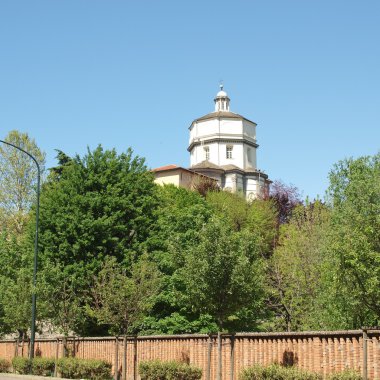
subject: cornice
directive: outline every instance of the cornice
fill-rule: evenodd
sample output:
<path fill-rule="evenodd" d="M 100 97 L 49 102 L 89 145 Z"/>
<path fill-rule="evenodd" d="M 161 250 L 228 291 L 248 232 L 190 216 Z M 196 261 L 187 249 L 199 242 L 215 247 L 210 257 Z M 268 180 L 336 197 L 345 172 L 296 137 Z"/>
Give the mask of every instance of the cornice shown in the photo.
<path fill-rule="evenodd" d="M 213 138 L 205 140 L 200 141 L 202 140 L 195 141 L 193 140 L 187 149 L 190 152 L 195 146 L 204 145 L 217 142 L 232 143 L 244 143 L 252 147 L 257 148 L 260 146 L 256 143 L 246 139 L 247 138 L 240 138 L 242 139 L 236 138 L 223 138 L 219 137 L 217 138 Z"/>

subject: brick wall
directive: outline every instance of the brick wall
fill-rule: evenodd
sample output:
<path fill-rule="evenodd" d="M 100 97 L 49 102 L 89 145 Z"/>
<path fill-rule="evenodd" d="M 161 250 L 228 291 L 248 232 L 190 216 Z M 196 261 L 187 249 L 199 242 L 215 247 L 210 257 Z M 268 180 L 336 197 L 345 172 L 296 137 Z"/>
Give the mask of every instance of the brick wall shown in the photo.
<path fill-rule="evenodd" d="M 238 379 L 242 369 L 255 363 L 266 364 L 275 363 L 292 364 L 324 375 L 350 368 L 363 372 L 363 336 L 360 330 L 353 331 L 315 332 L 289 333 L 239 333 L 234 336 L 226 335 L 222 337 L 222 366 L 223 380 Z M 122 374 L 124 352 L 125 352 L 127 373 L 126 380 L 138 379 L 137 374 L 137 366 L 140 361 L 153 359 L 166 360 L 178 360 L 187 361 L 202 368 L 205 380 L 207 370 L 208 358 L 211 357 L 210 366 L 211 375 L 209 379 L 215 379 L 217 370 L 217 336 L 209 337 L 205 335 L 178 335 L 174 336 L 166 336 L 128 337 L 124 343 L 124 338 L 69 338 L 66 343 L 62 338 L 56 339 L 37 339 L 35 346 L 36 354 L 45 357 L 62 357 L 64 353 L 64 347 L 78 358 L 94 358 L 106 360 L 113 364 L 113 371 L 117 370 Z M 373 379 L 380 379 L 380 331 L 369 331 L 367 343 L 368 361 L 368 378 Z M 16 355 L 28 357 L 28 343 L 4 340 L 0 344 L 0 357 L 10 359 Z"/>

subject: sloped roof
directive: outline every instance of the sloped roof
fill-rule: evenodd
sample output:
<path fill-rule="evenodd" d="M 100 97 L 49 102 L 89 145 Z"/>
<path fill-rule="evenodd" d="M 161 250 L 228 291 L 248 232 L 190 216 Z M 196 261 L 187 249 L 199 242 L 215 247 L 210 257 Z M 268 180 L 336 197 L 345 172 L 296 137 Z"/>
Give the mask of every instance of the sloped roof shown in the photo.
<path fill-rule="evenodd" d="M 194 165 L 190 168 L 191 170 L 196 169 L 212 169 L 223 170 L 223 168 L 215 164 L 210 162 L 210 161 L 205 160 L 201 162 L 195 165 Z"/>
<path fill-rule="evenodd" d="M 229 165 L 222 165 L 221 168 L 227 171 L 232 170 L 237 170 L 244 171 L 244 170 L 235 165 L 231 164 L 227 164 Z"/>
<path fill-rule="evenodd" d="M 238 114 L 228 111 L 216 111 L 211 113 L 210 113 L 203 116 L 194 120 L 193 123 L 195 122 L 207 120 L 215 118 L 224 118 L 241 120 L 245 120 L 255 124 L 254 122 Z"/>
<path fill-rule="evenodd" d="M 268 175 L 260 170 L 259 169 L 255 169 L 251 167 L 246 169 L 243 169 L 235 165 L 231 164 L 219 166 L 215 164 L 208 161 L 203 161 L 191 167 L 190 168 L 191 171 L 195 171 L 205 169 L 219 170 L 224 172 L 233 171 L 240 171 L 241 173 L 250 174 L 261 175 L 264 179 L 268 180 Z"/>
<path fill-rule="evenodd" d="M 180 167 L 176 165 L 172 164 L 171 164 L 169 165 L 168 165 L 156 168 L 151 170 L 153 172 L 166 171 L 168 170 L 179 169 Z"/>

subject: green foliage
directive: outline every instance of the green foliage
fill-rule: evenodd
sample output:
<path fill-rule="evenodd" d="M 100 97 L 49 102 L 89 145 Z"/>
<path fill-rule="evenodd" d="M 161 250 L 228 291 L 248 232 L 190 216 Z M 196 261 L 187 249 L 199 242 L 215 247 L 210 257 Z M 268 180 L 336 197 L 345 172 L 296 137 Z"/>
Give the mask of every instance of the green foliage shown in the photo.
<path fill-rule="evenodd" d="M 153 305 L 153 297 L 159 292 L 160 286 L 160 282 L 159 273 L 154 263 L 149 261 L 146 255 L 142 255 L 137 262 L 131 265 L 127 274 L 120 264 L 117 263 L 115 258 L 107 258 L 103 267 L 96 278 L 92 293 L 94 301 L 93 314 L 101 324 L 110 326 L 110 333 L 118 335 L 125 335 L 128 333 L 133 333 L 137 325 L 143 318 Z"/>
<path fill-rule="evenodd" d="M 93 151 L 89 151 L 82 159 L 78 156 L 70 158 L 60 153 L 60 166 L 54 170 L 45 186 L 41 198 L 41 214 L 40 237 L 41 275 L 44 279 L 44 286 L 52 292 L 42 292 L 49 295 L 45 301 L 48 306 L 54 304 L 55 308 L 47 308 L 49 321 L 66 332 L 71 330 L 81 334 L 91 334 L 95 330 L 100 334 L 100 329 L 96 325 L 96 320 L 85 314 L 91 307 L 92 300 L 89 290 L 94 279 L 103 266 L 106 257 L 113 257 L 127 269 L 145 250 L 146 242 L 151 232 L 151 227 L 155 220 L 153 213 L 157 202 L 156 189 L 152 175 L 147 171 L 143 160 L 133 156 L 131 149 L 119 155 L 113 150 L 103 150 L 100 146 Z M 69 309 L 69 305 L 74 299 L 73 308 Z M 54 276 L 50 275 L 52 268 Z"/>
<path fill-rule="evenodd" d="M 218 331 L 341 329 L 380 324 L 380 155 L 340 161 L 330 174 L 329 202 L 327 206 L 318 201 L 302 205 L 296 188 L 274 182 L 271 199 L 258 199 L 248 202 L 239 194 L 209 191 L 209 186 L 204 182 L 199 190 L 203 194 L 172 186 L 156 186 L 142 159 L 134 157 L 131 150 L 119 155 L 113 150 L 98 148 L 82 157 L 70 157 L 58 150 L 58 166 L 52 169 L 41 194 L 41 216 L 37 296 L 39 320 L 50 324 L 66 335 L 72 332 L 85 335 L 144 333 L 189 333 Z M 0 147 L 0 334 L 18 331 L 20 337 L 25 336 L 30 326 L 32 261 L 34 232 L 33 211 L 35 176 L 33 164 L 13 150 Z M 13 132 L 6 138 L 36 155 L 43 165 L 44 156 L 27 135 Z M 20 197 L 20 202 L 12 203 L 12 196 Z"/>
<path fill-rule="evenodd" d="M 298 367 L 287 367 L 281 366 L 277 364 L 271 364 L 273 365 L 265 366 L 257 365 L 244 369 L 240 377 L 240 380 L 322 380 L 322 375 L 297 368 Z"/>
<path fill-rule="evenodd" d="M 356 328 L 362 325 L 376 325 L 380 319 L 380 152 L 376 156 L 345 160 L 338 163 L 330 174 L 330 182 L 329 193 L 333 208 L 332 226 L 330 240 L 330 252 L 337 264 L 335 287 L 344 301 L 337 304 L 346 326 Z"/>
<path fill-rule="evenodd" d="M 0 142 L 0 232 L 4 227 L 10 233 L 20 236 L 25 232 L 25 226 L 29 219 L 29 211 L 36 198 L 37 172 L 37 168 L 35 164 L 29 156 L 13 147 Z M 23 149 L 35 157 L 43 172 L 45 160 L 45 154 L 39 149 L 34 140 L 29 137 L 27 133 L 22 133 L 13 129 L 3 140 Z"/>
<path fill-rule="evenodd" d="M 112 378 L 111 371 L 112 365 L 107 362 L 102 360 L 88 359 L 66 358 L 59 358 L 57 364 L 57 370 L 63 378 L 78 379 L 107 380 Z"/>
<path fill-rule="evenodd" d="M 1 358 L 0 359 L 0 373 L 6 373 L 10 371 L 11 364 L 8 360 Z"/>
<path fill-rule="evenodd" d="M 14 236 L 8 238 L 6 232 L 0 235 L 0 327 L 0 334 L 18 331 L 21 338 L 24 335 L 30 326 L 31 312 L 31 296 L 32 262 L 32 249 L 25 236 L 21 238 Z"/>
<path fill-rule="evenodd" d="M 362 376 L 357 372 L 353 370 L 345 370 L 341 372 L 337 372 L 332 374 L 327 377 L 328 380 L 362 380 Z"/>
<path fill-rule="evenodd" d="M 187 364 L 173 361 L 169 362 L 151 361 L 140 362 L 139 369 L 139 373 L 141 377 L 141 380 L 196 380 L 201 379 L 202 375 L 202 371 L 198 368 Z"/>
<path fill-rule="evenodd" d="M 242 230 L 246 225 L 248 217 L 249 205 L 242 194 L 237 194 L 223 191 L 221 192 L 211 192 L 207 194 L 207 199 L 208 203 L 212 206 L 216 214 L 225 220 L 229 222 L 234 231 L 238 231 Z"/>
<path fill-rule="evenodd" d="M 4 327 L 9 326 L 5 329 L 9 331 L 19 331 L 21 337 L 30 327 L 31 309 L 31 274 L 29 269 L 20 268 L 19 272 L 15 278 L 4 277 L 0 277 L 0 286 L 1 290 L 0 301 L 2 304 L 4 315 L 2 319 L 4 323 Z"/>
<path fill-rule="evenodd" d="M 38 285 L 39 294 L 37 298 L 39 313 L 52 322 L 57 330 L 67 336 L 72 331 L 85 331 L 89 329 L 88 315 L 86 309 L 86 305 L 90 300 L 88 295 L 84 292 L 78 293 L 77 288 L 81 289 L 83 278 L 78 278 L 78 274 L 73 270 L 68 271 L 62 264 L 54 264 L 46 259 L 43 268 L 39 270 Z"/>
<path fill-rule="evenodd" d="M 220 329 L 233 329 L 238 326 L 243 327 L 246 321 L 240 319 L 248 312 L 250 323 L 254 324 L 258 317 L 263 295 L 263 270 L 264 266 L 259 251 L 258 237 L 245 231 L 235 232 L 227 225 L 217 218 L 213 218 L 199 231 L 192 245 L 182 253 L 184 260 L 184 265 L 180 273 L 185 289 L 183 296 L 188 308 L 195 310 L 203 314 L 210 314 Z"/>
<path fill-rule="evenodd" d="M 133 156 L 131 150 L 119 155 L 114 150 L 108 151 L 99 147 L 92 152 L 90 151 L 82 158 L 75 156 L 69 165 L 65 165 L 58 180 L 54 175 L 45 187 L 41 201 L 41 211 L 44 215 L 41 225 L 41 245 L 43 249 L 44 258 L 51 258 L 67 266 L 77 262 L 79 266 L 84 266 L 92 272 L 96 267 L 100 267 L 104 256 L 115 256 L 119 262 L 129 262 L 133 259 L 135 250 L 141 251 L 140 247 L 149 235 L 149 228 L 153 220 L 152 213 L 156 203 L 155 187 L 151 173 L 147 172 L 143 159 Z"/>
<path fill-rule="evenodd" d="M 19 374 L 30 374 L 31 370 L 31 366 L 32 364 L 30 359 L 22 357 L 14 357 L 12 360 L 12 366 L 14 371 Z"/>
<path fill-rule="evenodd" d="M 140 327 L 143 335 L 150 335 L 159 333 L 163 334 L 204 333 L 216 332 L 218 329 L 217 325 L 214 320 L 213 317 L 208 314 L 187 313 L 186 310 L 181 310 L 181 313 L 177 312 L 173 312 L 169 315 L 163 318 L 158 319 L 153 316 L 145 318 L 143 323 Z"/>
<path fill-rule="evenodd" d="M 275 316 L 271 329 L 292 331 L 313 329 L 318 330 L 326 327 L 321 325 L 322 321 L 320 313 L 321 309 L 320 305 L 327 289 L 323 288 L 321 280 L 325 268 L 327 236 L 329 230 L 330 212 L 326 206 L 317 201 L 305 206 L 296 206 L 288 223 L 281 225 L 279 241 L 273 255 L 270 260 L 269 271 L 271 294 L 271 307 L 275 312 Z"/>
<path fill-rule="evenodd" d="M 210 205 L 217 216 L 228 222 L 231 227 L 234 231 L 239 231 L 246 230 L 260 238 L 261 251 L 268 257 L 271 255 L 277 236 L 278 212 L 274 200 L 267 200 L 257 199 L 249 202 L 240 194 L 236 194 L 228 192 L 211 192 L 207 194 L 207 201 Z"/>
<path fill-rule="evenodd" d="M 252 233 L 256 233 L 260 238 L 261 250 L 265 257 L 269 257 L 272 255 L 274 247 L 278 238 L 278 227 L 277 229 L 278 212 L 274 202 L 270 199 L 267 200 L 257 199 L 251 202 L 248 211 L 246 225 L 246 229 Z"/>
<path fill-rule="evenodd" d="M 31 363 L 31 371 L 33 375 L 40 376 L 53 376 L 55 367 L 55 360 L 54 358 L 50 358 L 34 357 Z"/>
<path fill-rule="evenodd" d="M 11 146 L 0 143 L 0 272 L 0 334 L 18 331 L 20 337 L 24 336 L 30 326 L 31 312 L 31 296 L 32 288 L 31 283 L 33 263 L 33 239 L 29 239 L 28 232 L 34 223 L 31 210 L 36 201 L 37 167 L 28 155 Z M 33 155 L 39 162 L 42 172 L 44 168 L 44 155 L 33 140 L 27 134 L 16 131 L 11 131 L 4 140 L 23 149 Z"/>
<path fill-rule="evenodd" d="M 185 290 L 179 273 L 184 264 L 184 257 L 182 253 L 192 245 L 197 236 L 198 232 L 211 216 L 211 209 L 205 200 L 198 193 L 170 185 L 158 187 L 159 206 L 155 211 L 157 221 L 152 227 L 152 233 L 147 242 L 147 248 L 162 274 L 162 285 L 160 293 L 155 297 L 153 309 L 148 317 L 144 319 L 140 327 L 142 334 L 173 333 L 184 333 L 213 331 L 215 327 L 211 318 L 185 309 L 181 295 Z"/>

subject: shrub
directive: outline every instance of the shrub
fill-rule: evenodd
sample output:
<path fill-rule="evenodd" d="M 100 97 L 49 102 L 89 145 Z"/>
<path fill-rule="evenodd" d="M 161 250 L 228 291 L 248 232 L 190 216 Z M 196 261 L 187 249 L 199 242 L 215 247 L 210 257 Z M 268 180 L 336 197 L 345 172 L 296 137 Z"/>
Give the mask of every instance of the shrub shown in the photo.
<path fill-rule="evenodd" d="M 30 374 L 31 367 L 31 363 L 30 359 L 22 357 L 14 357 L 12 360 L 12 366 L 14 371 L 19 374 Z"/>
<path fill-rule="evenodd" d="M 244 369 L 240 377 L 240 380 L 322 380 L 322 375 L 297 368 L 298 367 L 284 367 L 277 364 L 273 364 L 266 367 L 259 365 L 257 365 Z"/>
<path fill-rule="evenodd" d="M 63 358 L 60 358 L 57 363 L 57 369 L 63 377 L 67 378 L 76 379 L 81 379 L 85 378 L 95 380 L 101 380 L 112 379 L 111 370 L 111 364 L 105 361 L 92 359 Z"/>
<path fill-rule="evenodd" d="M 52 376 L 54 373 L 55 364 L 55 360 L 51 358 L 45 358 L 37 357 L 32 360 L 31 367 L 32 371 L 31 371 L 33 375 L 46 376 Z"/>
<path fill-rule="evenodd" d="M 326 378 L 329 380 L 362 380 L 362 376 L 358 372 L 349 369 L 342 372 L 333 373 Z"/>
<path fill-rule="evenodd" d="M 0 373 L 5 373 L 9 371 L 10 367 L 10 362 L 8 360 L 1 358 L 0 359 Z"/>
<path fill-rule="evenodd" d="M 141 380 L 196 380 L 201 379 L 202 375 L 202 371 L 198 368 L 187 364 L 173 361 L 169 362 L 151 361 L 140 362 L 139 369 L 139 373 L 141 376 Z"/>

